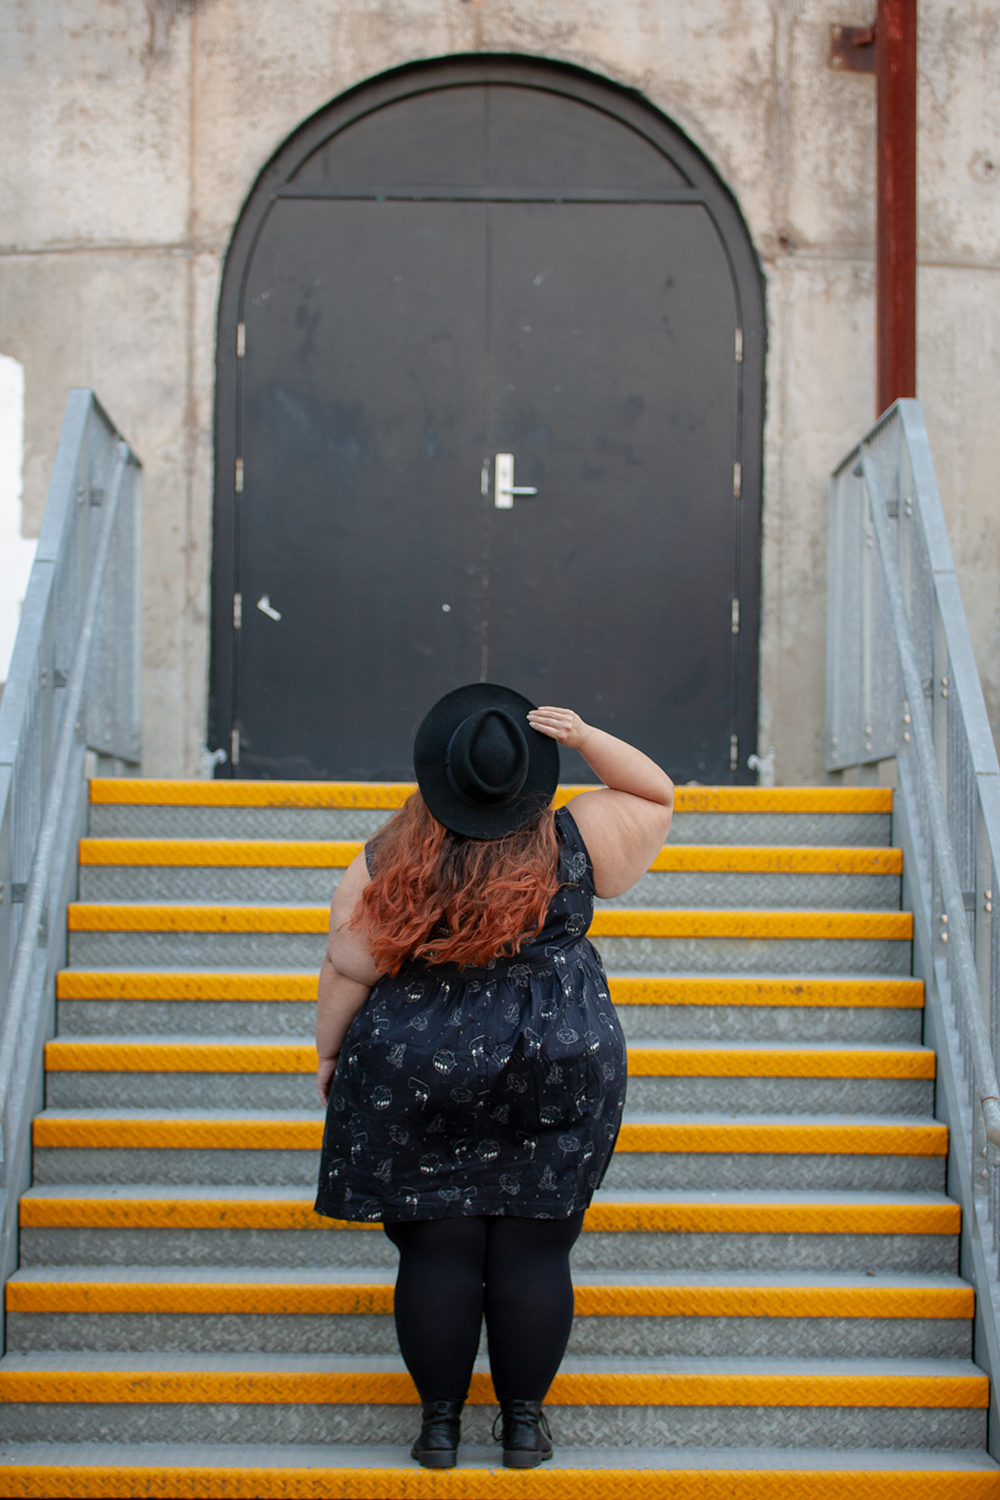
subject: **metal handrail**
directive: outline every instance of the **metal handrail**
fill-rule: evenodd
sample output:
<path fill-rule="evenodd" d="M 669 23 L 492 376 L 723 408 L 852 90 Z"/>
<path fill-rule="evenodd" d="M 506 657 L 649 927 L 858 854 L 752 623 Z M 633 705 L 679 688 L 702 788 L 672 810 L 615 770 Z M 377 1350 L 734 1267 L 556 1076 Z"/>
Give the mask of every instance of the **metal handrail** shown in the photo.
<path fill-rule="evenodd" d="M 834 470 L 831 480 L 826 765 L 832 776 L 854 768 L 861 783 L 877 784 L 881 762 L 894 765 L 892 841 L 903 849 L 903 901 L 913 912 L 913 973 L 924 980 L 924 1040 L 936 1053 L 935 1114 L 948 1125 L 947 1191 L 962 1205 L 958 1268 L 976 1289 L 974 1356 L 991 1377 L 990 1450 L 1000 1458 L 1000 1276 L 1000 1091 L 997 1078 L 1000 1041 L 1000 770 L 961 597 L 921 408 L 916 400 L 897 401 Z M 995 1256 L 986 1258 L 991 1234 Z"/>
<path fill-rule="evenodd" d="M 882 566 L 923 792 L 943 902 L 949 921 L 947 937 L 953 942 L 955 964 L 969 1042 L 974 1080 L 983 1113 L 986 1137 L 1000 1147 L 1000 1090 L 991 1049 L 956 858 L 948 826 L 947 812 L 929 719 L 923 701 L 923 685 L 908 616 L 893 538 L 889 531 L 888 509 L 879 476 L 866 443 L 862 445 L 860 460 L 853 472 L 864 477 L 870 502 L 870 512 Z"/>
<path fill-rule="evenodd" d="M 83 701 L 87 665 L 93 643 L 100 601 L 129 452 L 127 443 L 117 441 L 109 497 L 103 507 L 104 513 L 78 638 L 68 677 L 67 691 L 32 867 L 25 894 L 24 912 L 15 949 L 0 1025 L 0 1115 L 4 1110 L 11 1084 L 17 1045 L 37 953 L 57 836 L 67 794 L 72 795 L 70 772 L 72 754 L 81 739 L 79 715 Z M 4 1142 L 0 1135 L 0 1162 Z"/>
<path fill-rule="evenodd" d="M 54 979 L 66 956 L 65 906 L 75 893 L 77 840 L 85 832 L 88 775 L 134 769 L 139 763 L 141 498 L 138 460 L 88 389 L 70 392 L 36 552 L 0 710 L 0 987 L 4 996 L 0 1034 L 0 1275 L 7 1276 L 17 1263 L 17 1201 L 29 1178 L 31 1119 L 42 1103 L 42 1047 L 54 1028 Z"/>

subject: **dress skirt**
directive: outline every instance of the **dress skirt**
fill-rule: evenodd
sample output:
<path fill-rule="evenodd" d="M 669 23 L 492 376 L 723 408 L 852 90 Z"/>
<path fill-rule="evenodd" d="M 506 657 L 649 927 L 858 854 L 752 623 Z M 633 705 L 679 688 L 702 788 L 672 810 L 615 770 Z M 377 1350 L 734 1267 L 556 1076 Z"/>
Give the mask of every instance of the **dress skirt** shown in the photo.
<path fill-rule="evenodd" d="M 600 958 L 585 936 L 593 911 L 593 873 L 585 847 L 568 808 L 555 814 L 563 884 L 551 901 L 542 932 L 512 958 L 499 958 L 483 970 L 413 963 L 378 982 L 348 1031 L 332 1085 L 323 1141 L 316 1211 L 329 1218 L 389 1222 L 478 1214 L 561 1219 L 586 1208 L 604 1175 L 619 1132 L 627 1082 L 626 1048 Z"/>

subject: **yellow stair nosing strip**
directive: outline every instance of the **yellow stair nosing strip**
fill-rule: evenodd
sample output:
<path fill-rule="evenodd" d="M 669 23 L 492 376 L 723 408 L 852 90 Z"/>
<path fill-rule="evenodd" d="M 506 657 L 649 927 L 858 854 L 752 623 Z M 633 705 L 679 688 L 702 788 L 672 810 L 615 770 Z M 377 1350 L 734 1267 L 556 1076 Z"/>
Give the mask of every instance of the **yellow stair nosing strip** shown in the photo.
<path fill-rule="evenodd" d="M 612 976 L 609 981 L 615 1004 L 674 1004 L 918 1009 L 924 1007 L 923 982 L 917 979 L 761 979 L 733 977 L 642 977 Z M 200 1000 L 316 1003 L 316 976 L 310 973 L 208 971 L 204 972 L 65 969 L 57 973 L 56 992 L 60 1000 Z"/>
<path fill-rule="evenodd" d="M 948 1151 L 948 1133 L 945 1124 L 867 1124 L 745 1123 L 730 1121 L 719 1123 L 623 1123 L 615 1149 L 620 1152 L 738 1154 L 885 1155 L 915 1157 L 945 1157 Z M 318 1151 L 322 1141 L 324 1120 L 145 1118 L 96 1118 L 41 1115 L 33 1119 L 32 1140 L 35 1149 L 176 1150 L 267 1150 Z"/>
<path fill-rule="evenodd" d="M 465 1464 L 451 1471 L 398 1468 L 271 1467 L 183 1465 L 13 1464 L 0 1465 L 0 1500 L 118 1500 L 125 1496 L 143 1496 L 150 1500 L 330 1500 L 475 1500 L 526 1500 L 529 1491 L 520 1472 Z M 555 1463 L 530 1473 L 531 1500 L 734 1500 L 844 1500 L 847 1495 L 862 1495 L 865 1500 L 999 1500 L 1000 1475 L 995 1469 L 831 1468 L 776 1468 L 559 1468 L 558 1450 Z"/>
<path fill-rule="evenodd" d="M 362 840 L 279 840 L 85 837 L 79 841 L 79 864 L 88 867 L 289 867 L 345 868 L 364 848 Z M 754 873 L 894 875 L 902 871 L 902 851 L 894 848 L 786 846 L 666 845 L 652 862 L 651 872 Z"/>
<path fill-rule="evenodd" d="M 902 850 L 894 847 L 779 845 L 667 844 L 656 856 L 650 867 L 653 872 L 819 874 L 895 875 L 902 873 Z"/>
<path fill-rule="evenodd" d="M 596 936 L 627 936 L 673 938 L 730 938 L 759 940 L 912 940 L 912 913 L 896 911 L 734 910 L 730 909 L 642 910 L 605 908 L 595 911 L 589 934 Z"/>
<path fill-rule="evenodd" d="M 563 1373 L 556 1374 L 547 1398 L 548 1405 L 623 1405 L 689 1407 L 820 1407 L 983 1410 L 989 1405 L 989 1381 L 985 1375 L 672 1373 Z M 250 1404 L 321 1403 L 326 1404 L 416 1404 L 418 1395 L 408 1374 L 392 1372 L 299 1372 L 86 1371 L 0 1370 L 0 1403 L 185 1404 L 189 1403 Z M 468 1400 L 474 1404 L 495 1404 L 492 1380 L 484 1374 L 473 1374 Z"/>
<path fill-rule="evenodd" d="M 346 868 L 362 851 L 365 845 L 359 840 L 323 841 L 319 840 L 155 839 L 86 837 L 79 841 L 79 864 L 88 867 L 292 867 Z"/>
<path fill-rule="evenodd" d="M 99 931 L 108 932 L 204 932 L 325 934 L 329 923 L 329 907 L 313 905 L 269 905 L 178 903 L 96 903 L 72 902 L 67 909 L 68 927 L 71 932 Z"/>
<path fill-rule="evenodd" d="M 202 806 L 329 807 L 391 809 L 401 806 L 415 788 L 415 783 L 268 781 L 191 781 L 144 778 L 95 778 L 90 781 L 91 804 Z M 889 814 L 893 808 L 891 788 L 776 787 L 676 787 L 674 812 Z M 582 792 L 596 789 L 591 785 L 564 785 L 559 787 L 553 801 L 558 807 Z"/>
<path fill-rule="evenodd" d="M 151 1500 L 330 1500 L 474 1500 L 526 1500 L 525 1480 L 518 1471 L 464 1465 L 448 1472 L 405 1468 L 267 1467 L 94 1465 L 41 1465 L 9 1464 L 0 1466 L 0 1500 L 118 1500 L 125 1496 L 144 1496 Z M 553 1466 L 531 1472 L 531 1500 L 734 1500 L 842 1500 L 849 1495 L 862 1495 L 865 1500 L 999 1500 L 1000 1476 L 996 1470 L 885 1468 L 819 1468 L 765 1468 L 559 1469 L 558 1451 Z"/>
<path fill-rule="evenodd" d="M 684 1077 L 750 1077 L 896 1079 L 934 1079 L 936 1070 L 936 1055 L 931 1049 L 895 1048 L 808 1047 L 756 1047 L 745 1045 L 700 1046 L 696 1044 L 680 1047 L 667 1045 L 659 1047 L 638 1045 L 628 1047 L 629 1076 Z"/>
<path fill-rule="evenodd" d="M 930 1049 L 898 1048 L 769 1047 L 733 1046 L 639 1046 L 628 1047 L 628 1070 L 631 1077 L 748 1077 L 894 1079 L 934 1079 L 936 1056 Z M 124 1041 L 63 1040 L 56 1037 L 45 1044 L 45 1065 L 47 1072 L 238 1073 L 306 1075 L 316 1071 L 318 1063 L 315 1045 L 303 1043 Z"/>
<path fill-rule="evenodd" d="M 893 1234 L 956 1235 L 961 1226 L 961 1207 L 954 1201 L 865 1203 L 667 1202 L 613 1201 L 590 1205 L 583 1224 L 586 1232 Z M 19 1221 L 23 1227 L 45 1228 L 308 1229 L 318 1231 L 374 1231 L 378 1224 L 325 1219 L 314 1213 L 312 1200 L 160 1197 L 32 1196 L 29 1192 L 19 1200 Z"/>
<path fill-rule="evenodd" d="M 654 1286 L 583 1285 L 575 1288 L 575 1315 L 585 1317 L 810 1318 L 970 1320 L 974 1315 L 974 1290 L 970 1287 L 882 1287 L 678 1285 Z M 44 1314 L 122 1314 L 271 1316 L 391 1314 L 394 1305 L 392 1284 L 326 1284 L 235 1282 L 44 1281 L 7 1281 L 6 1306 L 7 1313 Z"/>
<path fill-rule="evenodd" d="M 176 806 L 344 808 L 390 810 L 401 807 L 415 789 L 415 782 L 343 782 L 285 781 L 190 781 L 178 779 L 123 778 L 93 778 L 90 783 L 90 804 Z"/>
<path fill-rule="evenodd" d="M 719 1124 L 655 1124 L 623 1123 L 615 1150 L 621 1152 L 666 1152 L 700 1154 L 880 1155 L 914 1157 L 946 1157 L 948 1153 L 948 1132 L 945 1124 L 917 1125 L 748 1124 L 732 1121 Z"/>
<path fill-rule="evenodd" d="M 899 911 L 858 911 L 693 909 L 682 910 L 605 908 L 595 911 L 589 935 L 685 939 L 728 938 L 748 940 L 912 940 L 913 914 Z M 329 908 L 312 905 L 231 905 L 172 903 L 72 903 L 68 906 L 68 927 L 71 932 L 203 932 L 325 934 L 329 924 Z"/>

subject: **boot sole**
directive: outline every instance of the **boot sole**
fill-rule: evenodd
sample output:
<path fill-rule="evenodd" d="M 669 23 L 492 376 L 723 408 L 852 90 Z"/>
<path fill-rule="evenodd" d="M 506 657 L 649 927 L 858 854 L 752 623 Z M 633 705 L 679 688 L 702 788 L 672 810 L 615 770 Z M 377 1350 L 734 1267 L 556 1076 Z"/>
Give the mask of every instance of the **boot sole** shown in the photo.
<path fill-rule="evenodd" d="M 537 1452 L 518 1450 L 503 1450 L 503 1462 L 505 1467 L 520 1469 L 529 1469 L 537 1467 L 543 1462 L 551 1460 L 553 1456 L 552 1450 L 545 1452 Z"/>
<path fill-rule="evenodd" d="M 411 1451 L 411 1457 L 417 1461 L 421 1466 L 430 1469 L 449 1469 L 457 1466 L 457 1450 L 445 1450 L 439 1451 L 429 1450 L 422 1452 Z"/>

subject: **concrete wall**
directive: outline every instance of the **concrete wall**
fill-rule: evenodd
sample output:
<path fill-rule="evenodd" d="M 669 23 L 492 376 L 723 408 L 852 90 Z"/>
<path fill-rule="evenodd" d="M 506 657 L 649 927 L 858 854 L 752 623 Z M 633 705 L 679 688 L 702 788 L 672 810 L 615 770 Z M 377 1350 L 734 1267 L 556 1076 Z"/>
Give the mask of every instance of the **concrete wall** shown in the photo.
<path fill-rule="evenodd" d="M 513 51 L 570 61 L 641 90 L 700 144 L 739 199 L 767 273 L 770 324 L 763 592 L 761 747 L 776 746 L 778 782 L 821 781 L 824 685 L 826 474 L 873 415 L 873 78 L 832 73 L 826 63 L 829 24 L 872 20 L 871 0 L 414 0 L 6 0 L 0 11 L 0 236 L 0 350 L 26 369 L 25 518 L 28 533 L 37 528 L 67 387 L 92 384 L 145 461 L 147 506 L 145 770 L 159 776 L 197 771 L 205 715 L 214 318 L 220 269 L 231 226 L 260 167 L 299 122 L 348 86 L 404 61 L 466 51 Z M 920 7 L 920 384 L 992 720 L 1000 722 L 1000 509 L 995 500 L 1000 428 L 992 409 L 1000 338 L 1000 16 L 994 6 L 961 1 Z"/>

